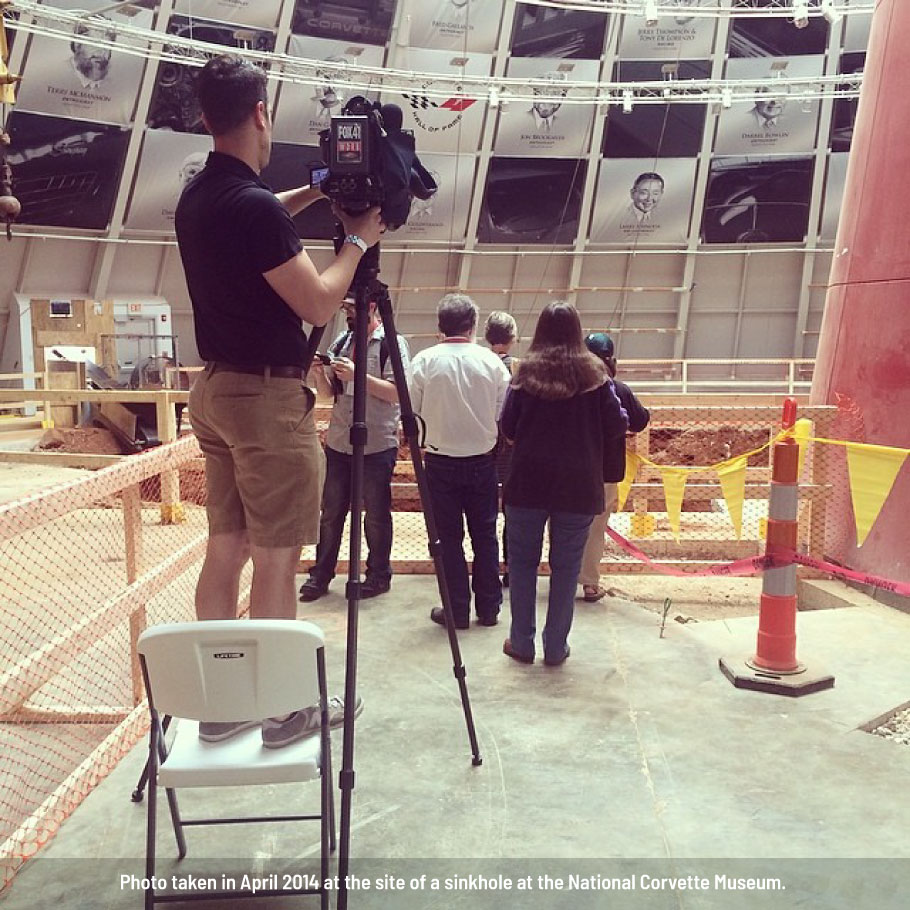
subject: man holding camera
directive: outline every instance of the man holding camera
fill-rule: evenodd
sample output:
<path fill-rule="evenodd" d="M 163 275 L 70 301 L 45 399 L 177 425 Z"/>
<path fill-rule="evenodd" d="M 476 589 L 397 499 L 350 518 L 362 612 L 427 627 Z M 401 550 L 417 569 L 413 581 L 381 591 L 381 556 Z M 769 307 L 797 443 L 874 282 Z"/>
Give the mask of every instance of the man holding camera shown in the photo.
<path fill-rule="evenodd" d="M 236 618 L 240 573 L 249 558 L 253 561 L 250 613 L 255 618 L 296 618 L 295 574 L 301 547 L 316 540 L 324 460 L 314 426 L 314 393 L 302 384 L 307 342 L 301 322 L 322 326 L 337 311 L 363 253 L 379 239 L 382 227 L 378 208 L 353 218 L 338 212 L 347 236 L 336 258 L 320 274 L 302 246 L 291 217 L 322 196 L 318 188 L 304 187 L 275 195 L 258 177 L 270 156 L 272 129 L 265 72 L 236 55 L 225 54 L 208 61 L 200 73 L 195 87 L 206 127 L 215 145 L 202 172 L 187 184 L 176 209 L 175 227 L 193 310 L 198 350 L 207 367 L 194 384 L 190 398 L 191 422 L 206 460 L 209 539 L 195 598 L 198 619 Z M 310 733 L 318 723 L 318 712 L 309 707 L 286 718 L 263 720 L 264 745 L 278 747 Z M 202 739 L 221 740 L 260 721 L 242 721 L 231 724 L 202 724 Z M 340 699 L 332 699 L 333 721 L 341 721 Z"/>
<path fill-rule="evenodd" d="M 367 440 L 365 449 L 363 483 L 364 527 L 368 551 L 365 580 L 361 587 L 361 600 L 386 593 L 391 585 L 391 553 L 393 534 L 391 506 L 391 480 L 398 452 L 398 429 L 400 417 L 398 395 L 383 326 L 374 300 L 369 305 L 367 361 L 366 412 Z M 352 448 L 349 435 L 353 420 L 353 383 L 354 361 L 359 354 L 354 348 L 355 301 L 347 298 L 343 303 L 348 328 L 337 337 L 313 368 L 320 393 L 333 396 L 335 402 L 326 439 L 326 472 L 316 560 L 300 590 L 300 601 L 309 602 L 324 597 L 334 576 L 345 522 L 350 507 Z M 409 357 L 406 340 L 398 335 L 402 363 L 407 368 Z"/>

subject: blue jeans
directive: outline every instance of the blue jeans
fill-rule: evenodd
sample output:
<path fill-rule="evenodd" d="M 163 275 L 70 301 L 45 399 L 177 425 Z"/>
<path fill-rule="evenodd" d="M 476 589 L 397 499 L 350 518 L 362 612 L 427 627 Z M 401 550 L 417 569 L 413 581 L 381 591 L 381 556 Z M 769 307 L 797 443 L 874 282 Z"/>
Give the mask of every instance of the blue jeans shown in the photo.
<path fill-rule="evenodd" d="M 458 623 L 470 620 L 471 587 L 474 594 L 477 617 L 490 618 L 497 616 L 503 599 L 499 575 L 499 550 L 496 532 L 498 505 L 498 490 L 494 459 L 491 454 L 458 458 L 453 458 L 427 453 L 426 458 L 426 474 L 440 541 L 442 558 L 454 618 Z M 470 586 L 463 546 L 465 519 L 471 540 L 474 556 Z"/>
<path fill-rule="evenodd" d="M 390 559 L 393 535 L 393 525 L 391 511 L 391 478 L 397 455 L 396 447 L 381 452 L 365 455 L 363 484 L 364 528 L 368 551 L 366 578 L 387 585 L 392 575 Z M 350 476 L 352 456 L 326 447 L 326 470 L 316 560 L 310 571 L 310 578 L 319 585 L 327 585 L 334 577 L 345 521 L 350 508 L 351 490 Z"/>
<path fill-rule="evenodd" d="M 544 528 L 549 518 L 550 540 L 549 560 L 551 571 L 546 624 L 542 635 L 545 660 L 560 661 L 566 653 L 567 637 L 572 625 L 576 587 L 584 550 L 593 515 L 517 507 L 506 505 L 509 558 L 511 624 L 510 639 L 513 652 L 524 657 L 533 657 L 535 653 L 537 575 L 542 553 Z"/>

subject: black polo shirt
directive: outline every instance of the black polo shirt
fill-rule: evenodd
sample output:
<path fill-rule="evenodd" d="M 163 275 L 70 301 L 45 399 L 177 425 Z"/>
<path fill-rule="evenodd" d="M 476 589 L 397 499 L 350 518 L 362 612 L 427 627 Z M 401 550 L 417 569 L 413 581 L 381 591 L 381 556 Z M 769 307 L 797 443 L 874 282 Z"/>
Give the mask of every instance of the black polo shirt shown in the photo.
<path fill-rule="evenodd" d="M 193 309 L 197 346 L 201 359 L 248 366 L 294 366 L 303 364 L 307 341 L 301 320 L 263 278 L 263 274 L 295 257 L 303 249 L 291 216 L 265 183 L 239 158 L 212 151 L 202 172 L 185 187 L 176 209 L 175 222 L 178 243 Z"/>

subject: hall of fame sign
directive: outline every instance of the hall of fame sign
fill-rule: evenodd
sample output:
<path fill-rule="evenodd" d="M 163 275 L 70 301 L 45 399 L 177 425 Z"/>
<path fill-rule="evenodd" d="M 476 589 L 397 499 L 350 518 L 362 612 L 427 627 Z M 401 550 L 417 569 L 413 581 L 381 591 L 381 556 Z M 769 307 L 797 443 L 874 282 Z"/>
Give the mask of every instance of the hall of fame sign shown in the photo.
<path fill-rule="evenodd" d="M 450 52 L 410 48 L 407 53 L 407 67 L 415 71 L 445 74 L 449 77 L 445 81 L 429 80 L 418 84 L 402 97 L 403 127 L 414 131 L 418 153 L 433 151 L 451 153 L 477 151 L 484 118 L 485 105 L 472 98 L 463 97 L 451 92 L 452 80 L 460 75 L 489 75 L 492 58 L 489 54 L 454 55 Z"/>

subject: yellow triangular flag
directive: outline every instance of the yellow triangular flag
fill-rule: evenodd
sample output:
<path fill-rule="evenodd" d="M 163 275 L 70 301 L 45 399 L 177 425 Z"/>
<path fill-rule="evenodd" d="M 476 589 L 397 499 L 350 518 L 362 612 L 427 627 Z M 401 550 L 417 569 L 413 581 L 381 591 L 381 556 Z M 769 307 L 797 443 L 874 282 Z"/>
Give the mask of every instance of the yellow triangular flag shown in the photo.
<path fill-rule="evenodd" d="M 626 460 L 625 475 L 623 479 L 618 485 L 618 502 L 616 511 L 620 513 L 623 509 L 632 485 L 641 463 L 641 459 L 637 454 L 627 451 L 626 456 Z"/>
<path fill-rule="evenodd" d="M 808 441 L 811 437 L 813 432 L 813 425 L 812 421 L 806 418 L 801 418 L 795 422 L 793 429 L 793 437 L 799 446 L 798 467 L 798 472 L 797 476 L 801 478 L 808 445 Z"/>
<path fill-rule="evenodd" d="M 675 539 L 679 542 L 680 536 L 680 529 L 681 511 L 688 471 L 684 468 L 658 466 L 663 481 L 667 514 L 668 520 Z"/>
<path fill-rule="evenodd" d="M 862 546 L 882 507 L 909 452 L 903 449 L 854 443 L 847 443 L 847 460 L 857 537 L 857 546 Z"/>
<path fill-rule="evenodd" d="M 748 456 L 740 456 L 721 463 L 715 466 L 726 503 L 729 515 L 736 532 L 737 539 L 741 539 L 742 531 L 742 515 L 744 500 L 746 476 L 746 471 Z"/>

